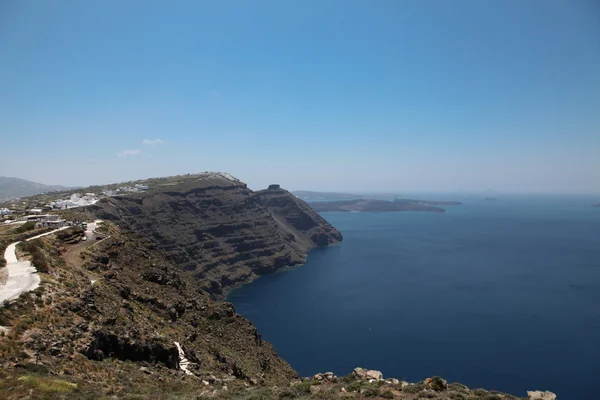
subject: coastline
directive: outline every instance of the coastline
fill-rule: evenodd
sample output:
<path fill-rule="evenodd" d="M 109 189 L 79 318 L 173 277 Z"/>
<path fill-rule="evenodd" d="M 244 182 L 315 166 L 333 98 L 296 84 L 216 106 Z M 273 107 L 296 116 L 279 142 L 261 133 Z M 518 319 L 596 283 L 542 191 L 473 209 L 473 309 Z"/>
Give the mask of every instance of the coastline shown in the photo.
<path fill-rule="evenodd" d="M 291 271 L 298 269 L 304 266 L 308 261 L 308 256 L 314 251 L 319 249 L 324 250 L 342 245 L 343 244 L 343 240 L 333 244 L 323 247 L 316 246 L 309 249 L 306 253 L 303 261 L 297 264 L 285 266 L 280 268 L 275 271 L 266 274 L 256 275 L 247 281 L 243 281 L 233 286 L 229 286 L 227 292 L 221 296 L 214 296 L 215 300 L 221 302 L 231 302 L 229 299 L 232 293 L 250 284 L 263 277 L 274 275 Z"/>

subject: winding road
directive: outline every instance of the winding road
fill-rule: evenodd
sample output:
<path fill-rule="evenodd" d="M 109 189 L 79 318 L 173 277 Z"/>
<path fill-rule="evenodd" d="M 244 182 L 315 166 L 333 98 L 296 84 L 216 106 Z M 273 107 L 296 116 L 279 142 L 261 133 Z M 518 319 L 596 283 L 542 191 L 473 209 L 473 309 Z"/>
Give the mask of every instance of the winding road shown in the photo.
<path fill-rule="evenodd" d="M 32 265 L 30 261 L 19 261 L 16 255 L 16 245 L 21 242 L 16 242 L 9 245 L 6 249 L 4 256 L 7 263 L 6 267 L 8 271 L 8 278 L 6 284 L 0 287 L 0 305 L 5 301 L 9 301 L 15 299 L 23 293 L 36 289 L 40 284 L 40 278 L 36 270 Z M 69 228 L 69 225 L 28 239 L 27 241 L 33 240 Z"/>

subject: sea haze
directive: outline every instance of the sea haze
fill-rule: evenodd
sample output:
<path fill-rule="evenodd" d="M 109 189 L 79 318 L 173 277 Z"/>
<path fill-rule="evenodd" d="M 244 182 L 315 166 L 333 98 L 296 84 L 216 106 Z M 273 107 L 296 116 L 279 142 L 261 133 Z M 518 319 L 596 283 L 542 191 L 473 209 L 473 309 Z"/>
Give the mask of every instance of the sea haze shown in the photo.
<path fill-rule="evenodd" d="M 447 213 L 411 212 L 356 213 L 331 212 L 321 214 L 344 234 L 344 242 L 336 247 L 312 250 L 305 265 L 286 272 L 265 276 L 233 292 L 229 297 L 237 311 L 252 321 L 263 335 L 301 375 L 308 376 L 318 372 L 332 371 L 339 375 L 348 374 L 356 366 L 381 370 L 385 376 L 415 381 L 436 375 L 474 387 L 499 390 L 523 397 L 527 390 L 540 389 L 554 391 L 560 400 L 583 400 L 597 398 L 595 383 L 600 366 L 600 208 L 589 206 L 599 199 L 582 197 L 504 196 L 497 201 L 487 202 L 480 198 L 454 196 L 438 200 L 463 200 L 463 206 L 448 207 Z"/>

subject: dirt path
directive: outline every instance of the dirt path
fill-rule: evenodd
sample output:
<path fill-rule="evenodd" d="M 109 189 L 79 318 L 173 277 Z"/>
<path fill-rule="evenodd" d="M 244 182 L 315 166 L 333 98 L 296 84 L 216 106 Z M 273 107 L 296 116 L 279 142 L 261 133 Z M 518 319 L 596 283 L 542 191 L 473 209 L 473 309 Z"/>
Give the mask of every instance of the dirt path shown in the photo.
<path fill-rule="evenodd" d="M 9 245 L 6 249 L 4 256 L 7 262 L 6 269 L 8 276 L 5 284 L 0 287 L 0 305 L 5 301 L 9 301 L 17 298 L 20 294 L 36 289 L 39 285 L 41 280 L 36 270 L 32 265 L 30 261 L 19 261 L 16 254 L 16 245 L 20 242 L 16 242 Z M 68 228 L 64 227 L 27 239 L 27 241 L 33 240 L 45 236 L 49 235 Z"/>
<path fill-rule="evenodd" d="M 62 255 L 67 265 L 73 267 L 80 267 L 84 264 L 80 254 L 100 241 L 96 241 L 97 235 L 94 231 L 101 221 L 98 220 L 88 224 L 85 233 L 86 240 L 82 240 L 75 244 L 68 246 L 66 252 Z M 92 284 L 98 279 L 95 275 L 90 272 L 86 273 Z"/>

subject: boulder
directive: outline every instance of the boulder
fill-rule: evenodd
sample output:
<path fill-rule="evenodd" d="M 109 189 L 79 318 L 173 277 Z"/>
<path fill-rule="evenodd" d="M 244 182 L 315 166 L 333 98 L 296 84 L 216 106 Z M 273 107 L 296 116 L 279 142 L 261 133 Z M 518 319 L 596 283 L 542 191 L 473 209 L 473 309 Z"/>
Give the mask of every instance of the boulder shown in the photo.
<path fill-rule="evenodd" d="M 357 367 L 353 370 L 352 374 L 355 378 L 362 379 L 366 379 L 366 370 L 362 369 L 364 368 Z"/>
<path fill-rule="evenodd" d="M 376 380 L 382 380 L 383 376 L 381 372 L 376 370 L 366 370 L 362 368 L 358 367 L 356 368 L 355 368 L 352 374 L 358 379 L 371 380 L 371 379 Z"/>
<path fill-rule="evenodd" d="M 387 382 L 389 384 L 397 385 L 401 383 L 400 382 L 399 380 L 395 378 L 390 378 L 392 379 L 388 379 Z"/>
<path fill-rule="evenodd" d="M 332 381 L 337 377 L 331 372 L 327 372 L 323 373 L 320 373 L 313 376 L 313 380 L 324 381 Z"/>
<path fill-rule="evenodd" d="M 383 379 L 383 375 L 380 371 L 374 370 L 367 370 L 366 372 L 367 378 L 372 379 L 378 380 L 382 380 Z"/>
<path fill-rule="evenodd" d="M 548 391 L 543 392 L 541 391 L 527 391 L 528 396 L 528 400 L 556 400 L 557 396 L 553 393 Z"/>

